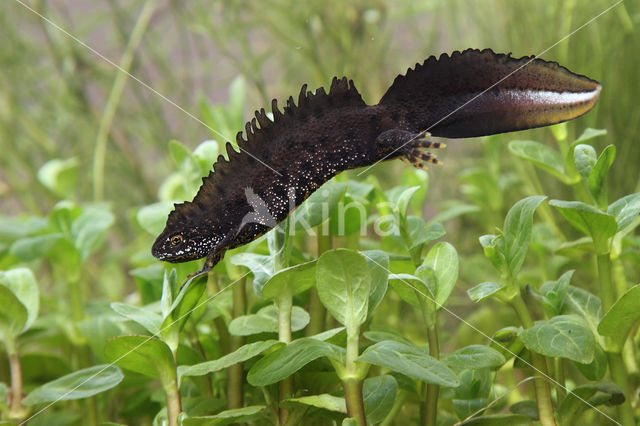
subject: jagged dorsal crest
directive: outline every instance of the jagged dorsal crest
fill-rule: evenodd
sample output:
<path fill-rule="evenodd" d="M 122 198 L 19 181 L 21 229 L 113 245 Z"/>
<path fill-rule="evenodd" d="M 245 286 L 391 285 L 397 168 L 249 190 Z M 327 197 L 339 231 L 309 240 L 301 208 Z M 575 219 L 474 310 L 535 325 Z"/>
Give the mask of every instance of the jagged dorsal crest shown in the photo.
<path fill-rule="evenodd" d="M 198 220 L 204 214 L 213 214 L 217 207 L 223 209 L 228 207 L 230 203 L 244 202 L 244 189 L 249 174 L 260 172 L 274 173 L 268 166 L 278 171 L 279 166 L 270 164 L 273 154 L 280 148 L 273 142 L 290 128 L 298 127 L 314 117 L 319 117 L 327 111 L 344 107 L 362 107 L 366 105 L 351 79 L 333 77 L 328 94 L 322 86 L 312 92 L 307 90 L 307 84 L 303 85 L 299 93 L 297 106 L 293 97 L 289 97 L 283 111 L 279 109 L 277 99 L 272 99 L 271 107 L 273 119 L 269 118 L 264 108 L 255 111 L 255 117 L 246 122 L 244 132 L 238 132 L 236 136 L 237 145 L 240 151 L 236 150 L 230 142 L 226 142 L 226 149 L 229 160 L 220 155 L 208 176 L 202 178 L 203 182 L 193 201 L 174 205 L 175 209 L 169 214 L 166 227 L 186 225 Z"/>

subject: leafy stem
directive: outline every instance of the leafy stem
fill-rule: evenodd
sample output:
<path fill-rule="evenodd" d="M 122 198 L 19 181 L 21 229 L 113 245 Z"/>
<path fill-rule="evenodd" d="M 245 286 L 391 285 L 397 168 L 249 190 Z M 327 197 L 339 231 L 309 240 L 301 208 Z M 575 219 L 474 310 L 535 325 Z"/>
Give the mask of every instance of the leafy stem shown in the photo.
<path fill-rule="evenodd" d="M 416 290 L 416 297 L 420 304 L 421 310 L 425 321 L 427 332 L 427 338 L 429 346 L 429 355 L 435 359 L 439 359 L 440 348 L 439 347 L 439 339 L 437 327 L 437 317 L 435 304 L 430 300 L 426 300 L 426 302 Z M 437 411 L 439 391 L 439 385 L 431 383 L 426 383 L 426 394 L 422 416 L 422 423 L 426 426 L 435 426 L 437 423 Z"/>
<path fill-rule="evenodd" d="M 368 369 L 368 365 L 355 362 L 359 354 L 359 326 L 357 324 L 347 324 L 347 334 L 346 357 L 344 373 L 342 379 L 345 395 L 348 416 L 356 419 L 360 426 L 366 425 L 366 419 L 363 396 L 363 380 Z"/>
<path fill-rule="evenodd" d="M 164 388 L 166 396 L 167 415 L 168 421 L 169 426 L 178 426 L 178 416 L 181 411 L 181 402 L 179 392 L 177 385 L 176 380 L 171 380 L 170 382 L 165 384 Z"/>
<path fill-rule="evenodd" d="M 611 278 L 611 263 L 609 253 L 604 254 L 599 254 L 597 257 L 597 261 L 600 289 L 600 295 L 602 302 L 602 306 L 603 312 L 607 312 L 611 307 L 615 300 L 614 291 Z"/>
<path fill-rule="evenodd" d="M 11 404 L 9 413 L 11 418 L 18 419 L 23 418 L 25 414 L 25 410 L 22 406 L 22 395 L 23 389 L 21 365 L 15 342 L 15 340 L 11 338 L 7 338 L 5 342 L 9 359 L 11 378 Z"/>
<path fill-rule="evenodd" d="M 621 389 L 625 396 L 625 401 L 618 406 L 618 413 L 624 425 L 634 425 L 635 422 L 630 400 L 631 394 L 627 372 L 621 354 L 616 352 L 607 351 L 607 357 L 610 373 L 613 380 Z M 616 299 L 612 282 L 611 259 L 609 253 L 597 255 L 598 274 L 600 285 L 600 295 L 602 302 L 602 308 L 605 313 L 609 311 L 615 302 Z"/>
<path fill-rule="evenodd" d="M 238 363 L 229 367 L 227 374 L 228 374 L 227 389 L 228 409 L 241 408 L 243 405 L 243 394 L 244 372 L 243 363 Z M 232 311 L 234 319 L 245 314 L 246 307 L 246 279 L 242 277 L 241 281 L 232 287 L 232 292 L 233 304 Z M 234 351 L 238 349 L 245 343 L 245 339 L 240 336 L 233 336 L 230 340 L 231 346 L 230 350 Z"/>
<path fill-rule="evenodd" d="M 633 410 L 631 406 L 630 398 L 632 395 L 628 380 L 628 376 L 620 353 L 607 352 L 607 356 L 611 377 L 616 384 L 618 385 L 625 395 L 625 400 L 622 404 L 618 405 L 618 414 L 624 426 L 632 426 L 636 424 L 634 417 Z"/>
<path fill-rule="evenodd" d="M 101 120 L 95 144 L 93 171 L 94 197 L 95 201 L 102 201 L 104 193 L 104 171 L 106 159 L 106 152 L 108 137 L 110 130 L 128 75 L 128 71 L 131 67 L 135 52 L 140 43 L 155 9 L 155 0 L 147 0 L 144 5 L 142 10 L 134 27 L 128 43 L 120 61 L 119 68 L 120 72 L 115 77 Z"/>
<path fill-rule="evenodd" d="M 554 416 L 549 384 L 546 379 L 548 376 L 547 362 L 546 357 L 531 350 L 531 358 L 534 369 L 534 382 L 539 418 L 543 426 L 553 426 L 556 424 Z M 533 327 L 534 323 L 532 318 L 519 292 L 511 299 L 510 303 L 523 325 L 525 329 Z"/>
<path fill-rule="evenodd" d="M 435 426 L 437 421 L 437 412 L 439 389 L 439 385 L 430 383 L 427 383 L 426 390 L 426 400 L 425 407 L 424 424 L 428 426 Z M 439 359 L 439 339 L 435 322 L 434 325 L 427 328 L 427 334 L 429 345 L 429 355 L 436 359 Z"/>
<path fill-rule="evenodd" d="M 317 289 L 315 286 L 310 289 L 309 300 L 309 306 L 310 322 L 306 329 L 306 335 L 311 336 L 319 333 L 324 329 L 326 318 L 326 311 L 318 295 Z M 329 224 L 326 231 L 322 229 L 323 225 L 317 226 L 317 254 L 318 258 L 325 252 L 332 248 L 332 238 Z"/>

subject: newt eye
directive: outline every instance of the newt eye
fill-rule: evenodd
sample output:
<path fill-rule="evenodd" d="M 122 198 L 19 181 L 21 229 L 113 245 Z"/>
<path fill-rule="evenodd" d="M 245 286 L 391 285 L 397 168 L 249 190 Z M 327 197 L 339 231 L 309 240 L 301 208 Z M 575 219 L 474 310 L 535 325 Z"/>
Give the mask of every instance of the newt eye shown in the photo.
<path fill-rule="evenodd" d="M 172 245 L 177 245 L 183 241 L 183 237 L 182 236 L 178 234 L 171 237 L 170 241 Z"/>

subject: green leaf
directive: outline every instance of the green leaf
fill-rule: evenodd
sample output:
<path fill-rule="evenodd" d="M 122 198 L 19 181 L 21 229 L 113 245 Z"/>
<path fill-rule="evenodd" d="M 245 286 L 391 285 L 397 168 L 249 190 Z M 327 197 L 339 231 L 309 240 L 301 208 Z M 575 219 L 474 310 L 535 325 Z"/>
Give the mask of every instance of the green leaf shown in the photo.
<path fill-rule="evenodd" d="M 190 159 L 191 153 L 189 149 L 183 144 L 179 141 L 175 140 L 169 140 L 169 153 L 175 164 L 178 168 L 182 168 L 183 164 L 184 164 L 185 160 Z"/>
<path fill-rule="evenodd" d="M 205 274 L 188 280 L 183 286 L 178 295 L 175 299 L 170 309 L 171 314 L 164 319 L 161 328 L 161 332 L 170 327 L 176 327 L 179 331 L 183 328 L 185 323 L 197 308 L 204 309 L 205 305 L 201 300 L 205 294 L 207 278 Z"/>
<path fill-rule="evenodd" d="M 0 407 L 5 408 L 8 400 L 9 390 L 9 389 L 5 383 L 1 382 L 0 383 Z M 16 425 L 15 424 L 15 423 L 9 423 L 10 426 Z M 1 426 L 4 423 L 0 423 Z"/>
<path fill-rule="evenodd" d="M 320 333 L 310 336 L 309 337 L 317 340 L 326 341 L 330 340 L 332 338 L 344 330 L 345 330 L 345 327 L 339 327 L 331 329 L 330 329 Z"/>
<path fill-rule="evenodd" d="M 262 333 L 278 333 L 278 316 L 276 307 L 272 304 L 261 309 L 255 314 L 240 316 L 232 320 L 228 327 L 230 334 L 237 336 L 247 336 Z M 302 308 L 297 306 L 293 306 L 291 314 L 291 328 L 293 332 L 298 331 L 306 327 L 310 320 L 309 314 Z"/>
<path fill-rule="evenodd" d="M 178 377 L 189 376 L 200 376 L 219 371 L 237 363 L 243 362 L 256 356 L 279 343 L 277 340 L 268 340 L 247 344 L 232 352 L 215 360 L 205 362 L 188 366 L 178 366 Z"/>
<path fill-rule="evenodd" d="M 143 229 L 150 234 L 156 236 L 162 232 L 165 226 L 169 214 L 174 208 L 174 204 L 171 202 L 160 202 L 141 207 L 136 214 L 136 220 Z"/>
<path fill-rule="evenodd" d="M 186 417 L 182 422 L 182 426 L 219 426 L 229 424 L 244 424 L 262 417 L 267 407 L 263 405 L 255 405 L 253 406 L 247 406 L 242 408 L 226 410 L 214 415 L 199 417 Z"/>
<path fill-rule="evenodd" d="M 606 188 L 605 183 L 608 172 L 615 158 L 616 150 L 614 145 L 608 145 L 602 152 L 591 172 L 588 178 L 588 186 L 591 193 L 599 206 L 606 206 Z"/>
<path fill-rule="evenodd" d="M 597 328 L 602 316 L 602 308 L 600 299 L 587 291 L 577 287 L 569 286 L 564 305 L 561 314 L 573 314 L 582 317 L 586 322 L 594 335 L 597 335 Z"/>
<path fill-rule="evenodd" d="M 527 416 L 519 414 L 493 414 L 491 415 L 484 415 L 480 417 L 474 417 L 460 424 L 466 426 L 529 426 L 534 424 L 531 418 Z"/>
<path fill-rule="evenodd" d="M 588 379 L 593 381 L 597 381 L 602 379 L 606 373 L 607 369 L 608 362 L 606 354 L 599 344 L 596 344 L 594 354 L 594 358 L 592 362 L 588 364 L 584 364 L 576 362 L 574 362 L 575 367 Z"/>
<path fill-rule="evenodd" d="M 286 401 L 295 402 L 331 411 L 346 414 L 346 403 L 344 397 L 337 397 L 326 393 L 324 394 L 314 395 L 287 399 Z"/>
<path fill-rule="evenodd" d="M 477 399 L 479 398 L 486 399 L 490 396 L 492 385 L 492 375 L 489 368 L 481 368 L 479 369 L 468 369 L 461 372 L 459 376 L 460 380 L 460 385 L 454 389 L 454 396 L 456 399 L 469 400 Z M 465 417 L 469 416 L 472 412 L 468 412 L 463 416 Z"/>
<path fill-rule="evenodd" d="M 39 233 L 48 227 L 46 218 L 36 217 L 31 216 L 22 218 L 2 216 L 0 216 L 0 241 L 11 241 L 34 234 Z"/>
<path fill-rule="evenodd" d="M 326 342 L 311 338 L 302 338 L 292 342 L 287 345 L 272 352 L 256 362 L 247 374 L 247 379 L 250 384 L 254 386 L 264 386 L 275 383 L 293 374 L 310 362 L 321 357 L 327 357 L 341 363 L 344 363 L 345 351 L 343 348 L 337 346 Z"/>
<path fill-rule="evenodd" d="M 640 192 L 628 195 L 621 198 L 612 203 L 608 208 L 608 214 L 614 216 L 618 226 L 618 232 L 624 232 L 629 225 L 637 218 L 640 213 Z"/>
<path fill-rule="evenodd" d="M 34 405 L 69 400 L 74 400 L 86 398 L 106 391 L 116 386 L 122 381 L 124 377 L 120 369 L 113 365 L 98 365 L 77 371 L 47 383 L 31 391 L 22 401 L 24 405 Z"/>
<path fill-rule="evenodd" d="M 467 369 L 490 368 L 496 368 L 502 366 L 506 361 L 503 355 L 496 350 L 484 345 L 469 345 L 454 352 L 444 358 L 443 361 L 446 365 L 455 370 L 460 371 Z"/>
<path fill-rule="evenodd" d="M 396 341 L 384 341 L 375 344 L 367 348 L 357 360 L 388 368 L 392 370 L 418 380 L 447 387 L 454 387 L 459 385 L 459 380 L 455 373 L 448 368 L 444 363 L 430 356 L 424 348 L 420 348 L 413 345 Z"/>
<path fill-rule="evenodd" d="M 613 383 L 607 382 L 599 382 L 597 383 L 591 383 L 579 386 L 569 393 L 558 407 L 557 412 L 560 419 L 564 420 L 563 424 L 570 420 L 577 414 L 589 408 L 589 405 L 596 406 L 601 404 L 612 405 L 617 405 L 621 404 L 626 400 L 623 392 L 618 386 Z M 583 401 L 589 401 L 588 405 Z"/>
<path fill-rule="evenodd" d="M 0 338 L 4 341 L 6 346 L 11 346 L 15 345 L 15 340 L 24 328 L 27 321 L 28 315 L 26 308 L 9 288 L 0 284 L 0 306 L 3 306 L 0 310 Z M 16 348 L 6 348 L 11 351 Z"/>
<path fill-rule="evenodd" d="M 443 237 L 446 233 L 443 227 L 440 223 L 431 223 L 427 225 L 422 218 L 415 216 L 409 216 L 407 219 L 407 223 L 410 242 L 407 246 L 407 250 L 412 250 L 420 245 L 434 240 Z"/>
<path fill-rule="evenodd" d="M 503 288 L 497 283 L 493 282 L 485 282 L 477 285 L 466 291 L 470 299 L 476 303 L 489 297 L 495 294 Z"/>
<path fill-rule="evenodd" d="M 569 222 L 574 228 L 587 235 L 592 237 L 595 249 L 597 254 L 605 254 L 609 252 L 609 239 L 617 232 L 617 223 L 613 216 L 603 212 L 592 206 L 578 201 L 570 201 L 552 200 L 548 203 L 557 208 L 560 212 Z"/>
<path fill-rule="evenodd" d="M 460 385 L 454 389 L 452 402 L 453 402 L 455 413 L 459 419 L 464 419 L 481 410 L 487 406 L 491 390 L 491 371 L 487 368 L 479 368 L 481 369 L 466 370 L 462 371 L 459 376 L 460 380 Z"/>
<path fill-rule="evenodd" d="M 391 286 L 394 290 L 404 301 L 417 308 L 421 308 L 422 306 L 420 299 L 425 298 L 429 300 L 433 298 L 431 291 L 425 284 L 423 280 L 420 278 L 410 274 L 400 273 L 402 274 L 390 274 L 389 279 Z"/>
<path fill-rule="evenodd" d="M 193 158 L 199 166 L 201 176 L 202 175 L 206 175 L 211 169 L 219 154 L 219 146 L 217 140 L 207 140 L 200 143 L 193 151 Z"/>
<path fill-rule="evenodd" d="M 77 177 L 77 170 L 79 162 L 77 158 L 73 157 L 65 160 L 59 159 L 52 159 L 45 163 L 38 171 L 37 176 L 39 181 L 48 189 L 60 197 L 69 199 L 73 197 L 73 193 L 77 187 L 76 183 Z"/>
<path fill-rule="evenodd" d="M 368 309 L 368 304 L 371 282 L 371 274 L 364 256 L 356 252 L 344 249 L 326 251 L 318 260 L 317 270 L 317 287 L 319 298 L 330 313 L 342 324 L 348 327 L 361 325 L 366 320 Z"/>
<path fill-rule="evenodd" d="M 545 196 L 531 196 L 517 202 L 509 211 L 505 220 L 503 229 L 504 243 L 503 253 L 508 265 L 511 277 L 516 277 L 524 261 L 531 238 L 533 218 L 534 213 L 537 208 L 547 197 Z"/>
<path fill-rule="evenodd" d="M 596 137 L 603 136 L 607 134 L 607 130 L 605 129 L 600 129 L 586 128 L 581 135 L 577 138 L 575 142 L 584 142 L 588 140 L 592 139 Z"/>
<path fill-rule="evenodd" d="M 274 262 L 275 258 L 274 256 L 261 255 L 253 253 L 248 253 L 244 252 L 231 256 L 230 261 L 232 265 L 244 266 L 251 270 L 254 277 L 253 282 L 254 293 L 259 297 L 262 297 L 262 290 L 265 284 L 275 272 Z"/>
<path fill-rule="evenodd" d="M 471 213 L 480 211 L 480 208 L 477 206 L 469 204 L 463 204 L 459 202 L 455 201 L 450 201 L 442 210 L 432 217 L 429 223 L 444 222 L 453 218 Z"/>
<path fill-rule="evenodd" d="M 533 420 L 538 420 L 539 418 L 537 405 L 536 401 L 532 400 L 522 400 L 515 403 L 509 407 L 509 411 L 515 414 L 519 414 L 524 415 L 528 417 Z"/>
<path fill-rule="evenodd" d="M 26 262 L 37 259 L 48 254 L 58 241 L 60 241 L 63 237 L 63 233 L 53 233 L 51 234 L 39 235 L 21 238 L 12 243 L 9 250 L 10 254 Z"/>
<path fill-rule="evenodd" d="M 376 343 L 387 340 L 391 340 L 398 341 L 404 343 L 411 344 L 411 342 L 406 338 L 398 333 L 391 331 L 372 330 L 374 331 L 364 331 L 363 335 L 366 339 Z"/>
<path fill-rule="evenodd" d="M 551 316 L 559 315 L 561 313 L 569 287 L 569 283 L 575 270 L 566 271 L 557 281 L 546 282 L 541 286 L 540 291 L 542 295 L 541 302 Z"/>
<path fill-rule="evenodd" d="M 580 174 L 584 179 L 588 179 L 597 161 L 597 154 L 595 150 L 591 145 L 583 144 L 577 144 L 574 149 L 574 159 L 575 165 L 577 169 Z"/>
<path fill-rule="evenodd" d="M 370 318 L 372 313 L 382 300 L 387 292 L 389 272 L 389 257 L 385 252 L 378 250 L 369 250 L 361 252 L 361 253 L 366 259 L 371 275 L 371 287 L 368 304 L 368 310 L 367 317 Z"/>
<path fill-rule="evenodd" d="M 284 294 L 291 296 L 307 290 L 315 285 L 316 279 L 316 261 L 311 261 L 283 269 L 279 271 L 266 282 L 262 290 L 262 297 L 268 299 L 275 299 Z"/>
<path fill-rule="evenodd" d="M 176 370 L 172 353 L 168 346 L 162 341 L 152 337 L 130 335 L 132 336 L 118 336 L 108 340 L 105 345 L 105 355 L 108 360 L 122 368 L 136 372 L 147 376 L 161 379 L 163 385 L 174 381 L 176 376 Z"/>
<path fill-rule="evenodd" d="M 502 247 L 504 244 L 504 239 L 503 235 L 486 234 L 478 238 L 479 242 L 483 249 L 483 252 L 486 258 L 490 260 L 493 266 L 502 274 L 507 274 L 507 261 L 503 252 Z"/>
<path fill-rule="evenodd" d="M 71 229 L 74 245 L 80 253 L 82 260 L 86 260 L 98 247 L 102 242 L 107 230 L 115 221 L 114 214 L 107 210 L 106 205 L 96 205 L 85 208 L 79 217 L 73 223 Z"/>
<path fill-rule="evenodd" d="M 160 330 L 162 319 L 157 313 L 148 308 L 138 307 L 117 302 L 111 304 L 112 309 L 119 314 L 143 326 L 147 331 L 153 335 L 158 334 Z"/>
<path fill-rule="evenodd" d="M 543 170 L 552 174 L 564 182 L 568 181 L 565 175 L 563 159 L 559 152 L 554 149 L 535 141 L 525 140 L 515 140 L 510 142 L 508 146 L 510 151 L 517 156 L 523 159 L 531 162 Z"/>
<path fill-rule="evenodd" d="M 167 270 L 164 271 L 162 283 L 162 292 L 160 302 L 161 321 L 168 317 L 170 315 L 174 301 L 174 296 L 178 290 L 177 289 L 177 272 L 174 267 L 169 273 Z"/>
<path fill-rule="evenodd" d="M 396 396 L 398 388 L 398 384 L 394 377 L 390 375 L 382 375 L 365 379 L 363 385 L 363 399 L 366 416 L 368 424 L 377 424 L 383 421 L 393 406 Z"/>
<path fill-rule="evenodd" d="M 110 338 L 119 335 L 123 333 L 119 322 L 119 318 L 115 316 L 100 315 L 88 317 L 81 321 L 76 323 L 78 330 L 86 340 L 93 353 L 100 362 L 105 362 L 104 349 L 105 341 Z"/>
<path fill-rule="evenodd" d="M 592 333 L 580 317 L 569 315 L 561 315 L 542 321 L 537 321 L 533 327 L 524 330 L 520 332 L 519 337 L 528 349 L 547 356 L 567 358 L 582 363 L 589 363 L 593 360 L 595 348 L 595 340 Z"/>
<path fill-rule="evenodd" d="M 16 268 L 6 271 L 0 271 L 0 285 L 3 285 L 10 289 L 26 309 L 27 313 L 27 318 L 24 326 L 21 331 L 27 330 L 33 323 L 37 319 L 39 310 L 39 289 L 35 277 L 29 268 Z"/>
<path fill-rule="evenodd" d="M 459 263 L 457 252 L 453 246 L 446 242 L 439 242 L 432 247 L 425 258 L 421 267 L 429 267 L 434 271 L 436 280 L 435 285 L 435 292 L 436 309 L 441 309 L 449 297 L 454 287 L 458 277 Z M 422 278 L 417 270 L 416 272 L 417 275 Z"/>
<path fill-rule="evenodd" d="M 292 227 L 296 230 L 307 230 L 321 224 L 334 214 L 340 201 L 344 195 L 347 187 L 345 183 L 330 181 L 313 193 L 291 214 L 290 219 Z"/>
<path fill-rule="evenodd" d="M 401 192 L 398 197 L 395 201 L 395 209 L 400 216 L 401 217 L 406 218 L 411 199 L 414 195 L 420 188 L 420 186 L 414 186 L 409 188 L 408 188 Z"/>
<path fill-rule="evenodd" d="M 635 325 L 640 319 L 640 285 L 636 285 L 623 294 L 603 317 L 598 326 L 598 331 L 600 335 L 610 337 L 611 346 L 606 348 L 611 351 L 620 352 L 624 344 Z"/>

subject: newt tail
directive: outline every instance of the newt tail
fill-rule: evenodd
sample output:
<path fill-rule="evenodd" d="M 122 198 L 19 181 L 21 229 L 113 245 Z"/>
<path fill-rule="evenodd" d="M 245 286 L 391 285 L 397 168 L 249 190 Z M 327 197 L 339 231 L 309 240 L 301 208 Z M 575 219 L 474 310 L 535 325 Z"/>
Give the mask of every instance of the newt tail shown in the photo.
<path fill-rule="evenodd" d="M 261 109 L 236 137 L 240 153 L 227 143 L 228 161 L 220 155 L 193 201 L 175 205 L 164 230 L 153 245 L 152 254 L 159 259 L 175 263 L 207 257 L 202 273 L 211 269 L 222 257 L 226 250 L 248 243 L 276 225 L 321 185 L 343 170 L 373 165 L 380 161 L 397 158 L 424 169 L 426 163 L 438 163 L 437 157 L 425 150 L 443 145 L 427 140 L 428 135 L 450 138 L 468 138 L 545 126 L 573 119 L 589 111 L 596 103 L 601 87 L 597 81 L 574 73 L 556 63 L 530 57 L 515 58 L 487 50 L 470 50 L 437 57 L 432 56 L 403 75 L 398 76 L 377 105 L 366 105 L 352 80 L 334 78 L 328 93 L 321 87 L 310 93 L 303 85 L 296 104 L 291 96 L 281 112 L 276 99 L 272 101 L 273 120 Z"/>

